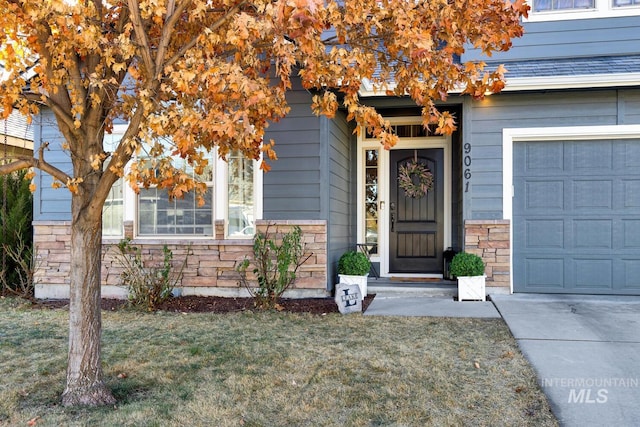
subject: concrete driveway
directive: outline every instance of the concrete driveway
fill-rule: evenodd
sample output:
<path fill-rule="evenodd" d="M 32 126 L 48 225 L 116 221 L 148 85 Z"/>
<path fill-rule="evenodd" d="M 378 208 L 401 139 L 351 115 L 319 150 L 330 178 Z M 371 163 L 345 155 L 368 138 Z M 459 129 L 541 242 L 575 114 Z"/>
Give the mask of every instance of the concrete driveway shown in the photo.
<path fill-rule="evenodd" d="M 513 295 L 491 295 L 494 304 L 506 322 L 525 356 L 536 371 L 542 388 L 549 399 L 555 415 L 563 426 L 640 426 L 640 297 L 545 295 L 517 294 Z"/>

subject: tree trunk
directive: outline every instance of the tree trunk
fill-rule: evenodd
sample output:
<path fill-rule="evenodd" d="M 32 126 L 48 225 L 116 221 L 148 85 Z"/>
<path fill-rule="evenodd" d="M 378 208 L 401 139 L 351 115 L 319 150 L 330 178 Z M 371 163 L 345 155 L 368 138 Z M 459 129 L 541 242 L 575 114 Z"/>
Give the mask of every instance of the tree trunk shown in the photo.
<path fill-rule="evenodd" d="M 63 406 L 75 406 L 82 405 L 91 406 L 110 405 L 115 403 L 115 398 L 102 380 L 101 353 L 101 270 L 102 238 L 101 215 L 96 218 L 86 215 L 85 208 L 88 204 L 82 194 L 73 194 L 72 199 L 71 253 L 69 323 L 69 349 L 66 388 L 62 396 Z"/>

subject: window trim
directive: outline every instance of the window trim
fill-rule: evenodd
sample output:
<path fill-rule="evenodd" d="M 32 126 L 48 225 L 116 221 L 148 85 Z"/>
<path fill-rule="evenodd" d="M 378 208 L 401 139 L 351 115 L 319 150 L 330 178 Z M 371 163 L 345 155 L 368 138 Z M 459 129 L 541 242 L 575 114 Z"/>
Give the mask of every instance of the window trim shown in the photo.
<path fill-rule="evenodd" d="M 535 12 L 533 8 L 533 2 L 536 0 L 526 0 L 531 8 L 528 18 L 522 20 L 525 22 L 534 22 L 561 21 L 579 19 L 586 19 L 616 17 L 635 16 L 640 15 L 640 5 L 613 7 L 613 0 L 595 0 L 595 8 L 585 9 L 566 9 L 546 11 Z"/>
<path fill-rule="evenodd" d="M 240 236 L 229 236 L 229 220 L 228 216 L 229 212 L 228 199 L 229 177 L 229 171 L 228 162 L 222 160 L 216 157 L 216 163 L 215 182 L 217 183 L 214 204 L 222 208 L 213 210 L 216 212 L 215 219 L 224 221 L 224 239 L 237 239 L 242 240 L 253 239 L 254 235 Z M 254 202 L 254 220 L 262 219 L 263 211 L 263 178 L 264 174 L 260 167 L 260 163 L 262 159 L 262 154 L 259 160 L 254 160 L 253 182 Z"/>

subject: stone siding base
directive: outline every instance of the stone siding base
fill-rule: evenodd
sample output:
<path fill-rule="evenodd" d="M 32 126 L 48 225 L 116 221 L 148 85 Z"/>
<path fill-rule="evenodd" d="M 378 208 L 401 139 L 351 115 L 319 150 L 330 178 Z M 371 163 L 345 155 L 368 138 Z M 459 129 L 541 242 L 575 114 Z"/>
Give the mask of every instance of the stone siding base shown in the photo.
<path fill-rule="evenodd" d="M 510 256 L 511 252 L 510 245 L 510 220 L 467 220 L 465 223 L 465 251 L 471 253 L 478 255 L 482 258 L 485 264 L 486 282 L 486 287 L 499 288 L 510 288 Z"/>
<path fill-rule="evenodd" d="M 165 244 L 173 253 L 173 267 L 179 269 L 186 256 L 187 260 L 183 273 L 180 290 L 183 295 L 222 296 L 248 296 L 248 291 L 240 284 L 236 266 L 252 253 L 253 239 L 190 239 L 183 237 L 175 239 L 133 239 L 131 244 L 140 248 L 144 262 L 149 266 L 160 265 L 163 259 L 162 250 Z M 34 221 L 34 245 L 36 249 L 37 269 L 35 274 L 36 298 L 69 298 L 70 248 L 70 221 Z M 284 297 L 327 296 L 327 230 L 326 221 L 262 221 L 255 222 L 257 229 L 264 232 L 268 225 L 270 234 L 283 234 L 297 226 L 301 227 L 307 253 L 312 255 L 298 270 L 297 279 Z M 103 239 L 102 278 L 102 297 L 126 298 L 126 290 L 121 285 L 122 268 L 114 256 L 119 239 Z M 216 229 L 221 229 L 221 221 L 216 221 Z"/>

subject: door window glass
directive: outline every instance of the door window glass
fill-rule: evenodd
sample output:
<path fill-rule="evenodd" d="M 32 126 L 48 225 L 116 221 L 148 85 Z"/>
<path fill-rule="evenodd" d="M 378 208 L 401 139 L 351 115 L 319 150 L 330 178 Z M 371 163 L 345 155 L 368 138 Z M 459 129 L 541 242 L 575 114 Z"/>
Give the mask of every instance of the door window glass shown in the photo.
<path fill-rule="evenodd" d="M 365 150 L 365 228 L 365 243 L 373 245 L 369 247 L 370 254 L 377 254 L 378 250 L 377 246 L 378 242 L 378 162 L 379 154 L 377 149 Z"/>

